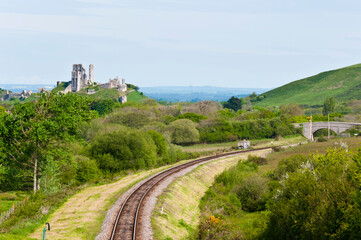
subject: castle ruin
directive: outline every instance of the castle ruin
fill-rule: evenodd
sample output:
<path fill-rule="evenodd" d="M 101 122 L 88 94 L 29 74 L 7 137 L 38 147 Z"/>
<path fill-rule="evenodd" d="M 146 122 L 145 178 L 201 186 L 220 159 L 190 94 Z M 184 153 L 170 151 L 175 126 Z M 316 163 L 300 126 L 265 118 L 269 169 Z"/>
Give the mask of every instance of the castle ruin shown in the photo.
<path fill-rule="evenodd" d="M 127 85 L 123 77 L 121 84 L 117 75 L 115 79 L 109 79 L 108 83 L 100 84 L 96 84 L 94 81 L 94 65 L 92 64 L 89 65 L 89 76 L 87 76 L 86 70 L 83 66 L 83 64 L 73 64 L 71 75 L 71 80 L 67 82 L 57 81 L 57 86 L 64 84 L 65 88 L 64 90 L 60 92 L 65 94 L 71 92 L 78 92 L 83 89 L 87 88 L 87 94 L 93 94 L 97 92 L 96 88 L 112 89 L 116 89 L 120 92 L 126 93 L 127 89 Z M 2 101 L 14 98 L 19 98 L 23 100 L 31 96 L 32 92 L 24 90 L 20 93 L 11 93 L 8 91 L 5 92 L 4 98 L 1 98 L 0 101 Z M 119 100 L 123 103 L 127 101 L 126 95 L 122 95 Z M 46 92 L 49 91 L 45 88 L 39 88 L 38 93 Z"/>
<path fill-rule="evenodd" d="M 72 76 L 71 81 L 71 88 L 72 92 L 78 92 L 83 88 L 87 87 L 93 79 L 93 72 L 94 71 L 93 66 L 91 63 L 89 66 L 89 73 L 90 71 L 89 77 L 91 77 L 92 79 L 87 79 L 87 76 L 86 71 L 82 64 L 73 64 Z"/>

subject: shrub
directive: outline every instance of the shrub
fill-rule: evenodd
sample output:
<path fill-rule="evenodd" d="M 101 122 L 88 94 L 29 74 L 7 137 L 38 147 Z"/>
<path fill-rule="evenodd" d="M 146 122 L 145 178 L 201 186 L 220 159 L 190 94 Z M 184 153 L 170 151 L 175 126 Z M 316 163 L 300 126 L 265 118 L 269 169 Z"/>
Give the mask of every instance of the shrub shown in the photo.
<path fill-rule="evenodd" d="M 331 149 L 324 155 L 316 155 L 310 160 L 301 164 L 298 170 L 292 173 L 288 173 L 288 177 L 283 179 L 280 185 L 270 203 L 270 219 L 266 233 L 264 238 L 269 239 L 358 239 L 361 233 L 361 223 L 359 219 L 361 212 L 360 202 L 361 198 L 359 189 L 360 185 L 359 172 L 360 174 L 361 151 L 352 152 L 340 149 Z"/>
<path fill-rule="evenodd" d="M 278 180 L 280 180 L 285 176 L 298 170 L 303 163 L 307 162 L 308 159 L 310 159 L 306 156 L 302 155 L 293 155 L 293 156 L 286 158 L 280 161 L 277 168 L 273 171 L 273 179 Z"/>
<path fill-rule="evenodd" d="M 267 164 L 267 159 L 265 158 L 253 155 L 249 155 L 248 157 L 248 161 L 252 163 L 254 163 L 258 165 L 263 165 Z"/>
<path fill-rule="evenodd" d="M 170 123 L 166 131 L 169 131 L 171 134 L 171 142 L 177 144 L 183 144 L 185 145 L 193 143 L 199 142 L 199 133 L 195 125 L 191 120 L 185 119 L 180 119 Z"/>
<path fill-rule="evenodd" d="M 76 179 L 80 182 L 82 183 L 90 181 L 95 179 L 99 177 L 99 169 L 98 169 L 96 161 L 83 156 L 77 156 L 76 155 L 75 160 L 77 163 L 77 170 Z"/>
<path fill-rule="evenodd" d="M 93 140 L 90 146 L 90 156 L 94 158 L 98 163 L 100 169 L 111 172 L 134 168 L 138 169 L 145 167 L 151 167 L 157 165 L 157 148 L 153 140 L 149 134 L 133 129 L 124 129 L 112 133 L 108 133 L 98 137 Z"/>
<path fill-rule="evenodd" d="M 323 137 L 319 137 L 317 140 L 317 142 L 326 142 L 327 140 L 327 139 Z"/>
<path fill-rule="evenodd" d="M 266 203 L 268 196 L 269 188 L 268 190 L 267 180 L 261 177 L 256 174 L 254 174 L 242 180 L 238 186 L 235 191 L 242 205 L 242 209 L 246 211 L 251 212 L 265 210 Z"/>
<path fill-rule="evenodd" d="M 104 116 L 106 114 L 111 113 L 113 109 L 116 102 L 110 99 L 100 99 L 102 100 L 97 100 L 91 103 L 91 110 L 96 110 L 100 116 Z"/>
<path fill-rule="evenodd" d="M 203 120 L 206 119 L 207 119 L 207 117 L 201 114 L 191 113 L 193 112 L 187 112 L 189 113 L 185 113 L 178 116 L 177 119 L 188 119 L 194 122 L 198 123 Z"/>

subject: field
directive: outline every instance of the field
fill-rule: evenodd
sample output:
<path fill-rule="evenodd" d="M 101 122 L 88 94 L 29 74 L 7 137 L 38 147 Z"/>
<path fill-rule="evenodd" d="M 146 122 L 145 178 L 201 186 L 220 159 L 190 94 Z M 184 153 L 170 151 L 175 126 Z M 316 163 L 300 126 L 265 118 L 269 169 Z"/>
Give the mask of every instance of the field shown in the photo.
<path fill-rule="evenodd" d="M 361 99 L 360 91 L 361 87 L 360 81 L 361 77 L 361 64 L 356 65 L 331 71 L 324 72 L 301 80 L 295 81 L 262 94 L 267 97 L 263 100 L 257 103 L 258 106 L 278 106 L 291 103 L 313 105 L 317 105 L 322 104 L 326 98 L 333 97 L 338 100 L 342 100 Z"/>

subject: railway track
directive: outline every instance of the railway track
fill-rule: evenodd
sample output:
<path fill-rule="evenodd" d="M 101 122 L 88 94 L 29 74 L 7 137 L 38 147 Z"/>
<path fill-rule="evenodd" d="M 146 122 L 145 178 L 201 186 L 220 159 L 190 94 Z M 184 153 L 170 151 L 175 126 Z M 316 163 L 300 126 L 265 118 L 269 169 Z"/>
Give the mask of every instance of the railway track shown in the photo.
<path fill-rule="evenodd" d="M 139 228 L 141 227 L 138 222 L 139 214 L 142 207 L 143 200 L 152 189 L 159 183 L 164 179 L 175 173 L 180 171 L 188 167 L 195 165 L 199 163 L 206 162 L 215 159 L 228 156 L 237 155 L 244 153 L 268 149 L 273 147 L 265 147 L 256 149 L 244 150 L 220 154 L 218 155 L 206 157 L 194 160 L 174 167 L 163 171 L 157 174 L 150 178 L 145 182 L 137 188 L 126 198 L 121 207 L 116 218 L 113 228 L 112 234 L 110 240 L 116 240 L 121 239 L 123 240 L 128 239 L 130 240 L 141 239 L 137 234 Z"/>

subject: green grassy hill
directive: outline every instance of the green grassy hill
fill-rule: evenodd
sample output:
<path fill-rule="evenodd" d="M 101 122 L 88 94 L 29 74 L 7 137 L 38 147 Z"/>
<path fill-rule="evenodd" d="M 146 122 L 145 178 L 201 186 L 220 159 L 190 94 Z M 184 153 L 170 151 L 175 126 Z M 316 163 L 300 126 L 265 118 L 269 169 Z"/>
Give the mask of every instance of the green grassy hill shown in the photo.
<path fill-rule="evenodd" d="M 256 105 L 263 106 L 277 106 L 290 103 L 313 105 L 322 104 L 326 98 L 331 97 L 342 101 L 354 99 L 361 99 L 361 64 L 355 65 L 335 70 L 324 72 L 301 80 L 295 81 L 262 94 L 267 97 L 263 100 L 256 103 Z"/>

